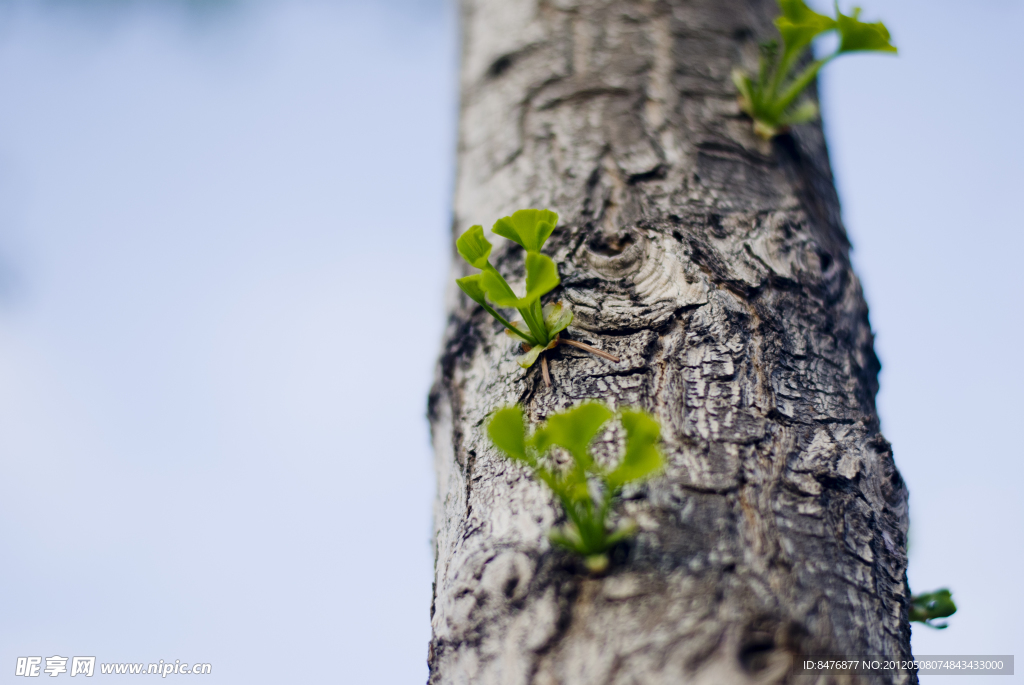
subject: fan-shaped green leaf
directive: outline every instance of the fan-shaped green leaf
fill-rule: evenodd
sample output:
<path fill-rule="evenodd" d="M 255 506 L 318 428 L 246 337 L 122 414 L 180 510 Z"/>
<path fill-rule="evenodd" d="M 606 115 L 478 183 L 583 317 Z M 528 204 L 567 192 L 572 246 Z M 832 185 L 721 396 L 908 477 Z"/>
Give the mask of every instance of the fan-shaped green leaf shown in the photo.
<path fill-rule="evenodd" d="M 482 272 L 461 278 L 456 279 L 456 283 L 463 292 L 473 300 L 479 304 L 486 305 L 485 298 L 485 292 L 481 281 L 483 276 Z"/>
<path fill-rule="evenodd" d="M 482 287 L 491 301 L 500 306 L 507 307 L 516 307 L 519 302 L 519 299 L 500 273 L 489 264 L 485 264 L 485 268 L 481 275 L 481 279 L 480 283 Z"/>
<path fill-rule="evenodd" d="M 889 32 L 881 22 L 865 23 L 859 20 L 860 8 L 855 8 L 851 16 L 843 15 L 836 6 L 836 18 L 817 13 L 802 0 L 779 0 L 781 15 L 774 21 L 782 37 L 781 55 L 774 46 L 774 41 L 763 42 L 758 79 L 755 81 L 741 69 L 735 69 L 731 75 L 739 94 L 739 107 L 753 119 L 755 132 L 767 140 L 785 131 L 788 126 L 810 121 L 817 116 L 817 109 L 809 100 L 794 106 L 802 92 L 813 82 L 821 68 L 839 54 L 856 51 L 880 51 L 896 53 L 896 49 L 889 41 Z M 816 37 L 835 29 L 840 35 L 839 47 L 834 53 L 800 66 L 800 56 L 805 54 Z"/>
<path fill-rule="evenodd" d="M 524 306 L 546 294 L 559 285 L 560 281 L 556 266 L 551 258 L 538 252 L 528 252 L 526 258 L 526 295 L 519 306 Z"/>
<path fill-rule="evenodd" d="M 626 433 L 626 451 L 619 464 L 605 479 L 611 488 L 618 488 L 627 483 L 645 478 L 659 470 L 663 465 L 663 458 L 657 447 L 660 434 L 659 424 L 645 412 L 627 410 L 622 412 L 622 423 Z"/>
<path fill-rule="evenodd" d="M 549 210 L 525 209 L 517 211 L 510 216 L 499 219 L 494 225 L 492 229 L 494 233 L 514 241 L 530 252 L 538 252 L 553 231 L 558 221 L 558 214 Z"/>
<path fill-rule="evenodd" d="M 525 428 L 522 411 L 519 406 L 502 408 L 494 414 L 487 427 L 488 435 L 493 443 L 510 458 L 533 465 L 537 461 L 527 452 L 526 443 Z"/>
<path fill-rule="evenodd" d="M 661 468 L 663 460 L 656 446 L 660 431 L 653 418 L 640 411 L 623 411 L 621 417 L 626 436 L 626 451 L 617 469 L 607 475 L 593 460 L 588 448 L 614 413 L 603 404 L 588 402 L 570 410 L 549 416 L 547 422 L 526 440 L 522 413 L 519 407 L 497 411 L 488 428 L 492 441 L 511 458 L 528 464 L 534 476 L 548 487 L 561 506 L 568 521 L 550 532 L 551 541 L 582 556 L 593 573 L 601 571 L 608 566 L 607 553 L 616 543 L 636 533 L 636 524 L 628 519 L 620 519 L 617 526 L 612 527 L 608 519 L 623 483 L 645 478 Z M 540 457 L 554 445 L 569 451 L 573 459 L 573 468 L 548 468 Z M 544 314 L 551 316 L 554 306 Z"/>
<path fill-rule="evenodd" d="M 546 345 L 554 336 L 548 335 L 538 302 L 539 298 L 558 285 L 559 279 L 554 261 L 544 255 L 532 252 L 527 254 L 526 264 L 527 276 L 526 280 L 527 292 L 525 297 L 519 298 L 500 274 L 489 265 L 485 266 L 480 283 L 490 300 L 500 307 L 513 307 L 519 310 L 530 330 L 533 338 Z"/>
<path fill-rule="evenodd" d="M 495 229 L 499 234 L 514 240 L 528 249 L 525 263 L 526 277 L 526 294 L 519 298 L 504 278 L 489 262 L 492 245 L 486 238 L 481 226 L 475 225 L 462 234 L 457 241 L 458 252 L 472 266 L 481 269 L 481 273 L 458 279 L 457 284 L 468 296 L 483 307 L 486 312 L 529 345 L 540 349 L 528 352 L 517 360 L 527 369 L 544 349 L 549 349 L 558 331 L 563 330 L 571 320 L 571 313 L 562 313 L 551 322 L 555 329 L 549 334 L 540 298 L 560 283 L 557 268 L 550 258 L 537 252 L 557 225 L 558 215 L 548 210 L 521 210 L 496 222 Z M 517 308 L 527 328 L 514 326 L 496 310 L 502 307 Z"/>
<path fill-rule="evenodd" d="M 782 10 L 782 15 L 776 19 L 775 23 L 783 38 L 784 47 L 783 64 L 788 65 L 794 55 L 810 44 L 814 38 L 825 32 L 836 28 L 836 20 L 813 11 L 801 0 L 780 0 L 779 4 Z"/>
<path fill-rule="evenodd" d="M 781 18 L 798 25 L 808 25 L 818 23 L 823 23 L 823 21 L 832 21 L 829 17 L 820 14 L 811 9 L 803 0 L 777 0 L 781 11 Z"/>
<path fill-rule="evenodd" d="M 492 249 L 492 245 L 484 236 L 482 226 L 476 224 L 462 234 L 457 241 L 457 249 L 460 255 L 469 263 L 476 268 L 483 269 L 488 262 L 489 255 Z"/>
<path fill-rule="evenodd" d="M 909 620 L 923 623 L 933 628 L 942 629 L 948 627 L 948 623 L 940 624 L 932 622 L 936 619 L 949 617 L 956 613 L 957 608 L 948 589 L 941 589 L 936 591 L 912 596 L 909 614 Z"/>
<path fill-rule="evenodd" d="M 553 349 L 557 343 L 553 340 L 545 346 L 541 344 L 532 344 L 528 343 L 523 346 L 531 348 L 522 354 L 516 357 L 517 363 L 523 368 L 529 368 L 538 359 L 540 354 L 546 350 Z M 521 327 L 518 327 L 521 332 Z"/>
<path fill-rule="evenodd" d="M 588 467 L 593 463 L 587 448 L 590 443 L 613 414 L 606 406 L 595 402 L 587 402 L 569 411 L 550 416 L 545 426 L 535 434 L 535 445 L 541 453 L 554 444 L 564 448 L 570 452 L 578 464 Z"/>
<path fill-rule="evenodd" d="M 865 23 L 859 20 L 860 8 L 855 8 L 851 17 L 838 12 L 837 23 L 841 39 L 837 54 L 858 51 L 876 51 L 897 53 L 897 48 L 891 44 L 889 31 L 882 22 Z"/>
<path fill-rule="evenodd" d="M 516 357 L 516 362 L 523 368 L 530 368 L 535 363 L 539 356 L 546 348 L 540 345 L 535 345 L 521 355 Z"/>

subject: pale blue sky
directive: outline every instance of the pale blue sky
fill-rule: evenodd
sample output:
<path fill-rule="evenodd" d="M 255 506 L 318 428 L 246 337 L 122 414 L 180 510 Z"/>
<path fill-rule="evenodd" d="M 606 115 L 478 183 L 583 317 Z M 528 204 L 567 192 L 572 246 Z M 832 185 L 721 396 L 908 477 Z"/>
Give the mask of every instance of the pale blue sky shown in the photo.
<path fill-rule="evenodd" d="M 450 22 L 439 13 L 352 3 L 267 2 L 205 17 L 183 16 L 172 8 L 148 5 L 99 18 L 66 8 L 6 10 L 0 48 L 0 253 L 9 274 L 0 316 L 0 466 L 6 486 L 0 510 L 0 672 L 11 679 L 16 655 L 96 655 L 100 660 L 212 662 L 216 683 L 354 682 L 424 682 L 432 560 L 429 544 L 433 472 L 423 414 L 442 327 L 454 122 L 454 42 Z"/>
<path fill-rule="evenodd" d="M 442 1 L 241 0 L 198 12 L 173 2 L 65 2 L 0 2 L 0 480 L 0 674 L 10 674 L 16 655 L 96 655 L 100 661 L 208 661 L 218 683 L 309 682 L 407 683 L 424 681 L 432 559 L 429 538 L 433 474 L 424 411 L 443 320 L 455 119 L 455 33 L 451 8 Z M 949 584 L 962 608 L 946 632 L 914 628 L 917 653 L 1024 653 L 1018 580 L 1024 547 L 1020 440 L 1022 293 L 1016 262 L 1024 247 L 1022 93 L 1024 2 L 876 0 L 865 11 L 891 25 L 901 57 L 849 56 L 828 67 L 822 80 L 823 108 L 846 219 L 884 365 L 879 403 L 885 432 L 912 493 L 911 583 L 918 591 Z"/>

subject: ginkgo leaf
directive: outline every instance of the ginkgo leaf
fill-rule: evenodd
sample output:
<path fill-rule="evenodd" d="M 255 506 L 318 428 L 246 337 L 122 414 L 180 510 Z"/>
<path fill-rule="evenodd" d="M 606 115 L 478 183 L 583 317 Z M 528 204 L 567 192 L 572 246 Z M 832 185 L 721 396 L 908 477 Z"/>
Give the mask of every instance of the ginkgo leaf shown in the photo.
<path fill-rule="evenodd" d="M 939 624 L 932 622 L 936 619 L 949 617 L 956 613 L 957 607 L 949 590 L 944 588 L 933 592 L 917 594 L 911 597 L 911 604 L 909 612 L 909 620 L 923 623 L 933 628 L 942 629 L 948 627 L 948 623 Z"/>
<path fill-rule="evenodd" d="M 535 464 L 536 460 L 527 452 L 524 420 L 522 410 L 519 406 L 502 408 L 494 414 L 487 427 L 488 435 L 492 442 L 503 452 L 511 458 L 529 464 Z"/>
<path fill-rule="evenodd" d="M 497 411 L 487 428 L 492 442 L 511 459 L 526 463 L 535 477 L 549 488 L 561 506 L 568 521 L 550 532 L 549 537 L 553 543 L 580 555 L 591 572 L 601 572 L 608 564 L 607 552 L 620 541 L 636 533 L 636 523 L 622 518 L 613 528 L 608 519 L 623 483 L 648 477 L 662 467 L 663 459 L 657 447 L 660 431 L 656 420 L 641 411 L 623 411 L 620 415 L 626 436 L 625 452 L 617 468 L 609 474 L 594 461 L 589 450 L 590 445 L 614 414 L 606 405 L 595 402 L 586 402 L 572 409 L 554 414 L 527 440 L 522 411 L 518 407 Z M 566 449 L 573 458 L 573 467 L 548 469 L 540 457 L 554 445 Z"/>
<path fill-rule="evenodd" d="M 860 8 L 854 9 L 852 15 L 843 15 L 836 6 L 836 18 L 815 12 L 802 0 L 779 0 L 781 15 L 774 20 L 782 38 L 781 55 L 774 41 L 763 42 L 758 80 L 754 80 L 741 69 L 733 69 L 732 80 L 738 92 L 740 109 L 753 119 L 755 132 L 763 138 L 769 139 L 785 131 L 788 126 L 813 120 L 817 115 L 816 106 L 809 100 L 794 105 L 801 94 L 814 80 L 822 67 L 840 54 L 857 51 L 878 51 L 895 53 L 896 49 L 890 42 L 888 29 L 880 22 L 866 23 L 859 21 Z M 834 30 L 840 34 L 839 47 L 830 55 L 801 64 L 800 56 L 807 52 L 816 37 Z"/>
<path fill-rule="evenodd" d="M 588 450 L 590 443 L 613 414 L 606 406 L 595 402 L 587 402 L 569 411 L 550 416 L 544 427 L 538 430 L 534 437 L 534 444 L 538 451 L 542 452 L 554 445 L 562 447 L 569 451 L 578 464 L 588 466 L 593 462 Z"/>
<path fill-rule="evenodd" d="M 882 22 L 865 23 L 859 20 L 860 8 L 855 8 L 852 15 L 848 16 L 838 12 L 837 21 L 838 29 L 840 36 L 840 44 L 836 54 L 860 51 L 876 51 L 897 53 L 897 48 L 891 44 L 889 31 Z"/>
<path fill-rule="evenodd" d="M 785 58 L 794 54 L 809 45 L 818 35 L 836 28 L 836 21 L 829 17 L 818 13 L 812 10 L 801 0 L 778 0 L 783 14 L 776 19 L 775 23 L 783 38 L 784 48 L 783 63 L 790 61 Z"/>
<path fill-rule="evenodd" d="M 558 214 L 549 210 L 526 209 L 517 211 L 510 216 L 499 219 L 492 228 L 494 233 L 514 241 L 523 247 L 529 252 L 539 252 L 541 248 L 553 231 L 558 221 Z"/>
<path fill-rule="evenodd" d="M 559 284 L 560 280 L 554 263 L 548 256 L 531 251 L 526 258 L 526 294 L 523 298 L 518 297 L 504 279 L 493 267 L 484 270 L 481 283 L 491 301 L 502 307 L 513 307 L 520 310 L 528 307 Z"/>
<path fill-rule="evenodd" d="M 734 68 L 731 73 L 731 77 L 733 82 L 740 94 L 741 100 L 746 102 L 749 107 L 754 96 L 753 93 L 754 85 L 752 80 L 746 72 L 739 68 Z"/>
<path fill-rule="evenodd" d="M 535 301 L 529 306 L 518 310 L 523 316 L 522 322 L 514 322 L 505 328 L 512 329 L 505 332 L 511 335 L 515 335 L 526 340 L 527 344 L 534 346 L 539 345 L 540 349 L 535 352 L 530 350 L 515 359 L 523 369 L 529 369 L 545 349 L 552 349 L 558 344 L 557 333 L 549 334 L 548 329 L 544 321 L 544 311 L 548 311 L 548 307 L 541 308 Z"/>
<path fill-rule="evenodd" d="M 489 299 L 497 305 L 503 307 L 514 307 L 519 311 L 530 332 L 530 337 L 541 345 L 546 345 L 554 340 L 555 334 L 547 331 L 539 301 L 541 297 L 559 284 L 557 269 L 552 260 L 544 255 L 532 252 L 527 254 L 526 265 L 527 276 L 526 280 L 527 292 L 525 297 L 519 298 L 495 269 L 488 264 L 482 275 L 481 284 Z M 539 352 L 529 353 L 518 360 L 521 366 L 528 368 L 535 360 Z"/>
<path fill-rule="evenodd" d="M 657 446 L 660 435 L 659 425 L 654 419 L 642 412 L 624 410 L 620 416 L 626 433 L 626 447 L 624 455 L 617 467 L 605 478 L 610 487 L 618 488 L 627 483 L 645 478 L 662 468 L 664 460 Z"/>
<path fill-rule="evenodd" d="M 818 108 L 816 104 L 809 100 L 805 100 L 794 107 L 786 114 L 780 118 L 780 123 L 784 125 L 790 125 L 804 123 L 814 120 L 818 114 Z"/>
<path fill-rule="evenodd" d="M 552 349 L 559 343 L 553 339 L 548 345 L 533 345 L 523 354 L 516 357 L 517 363 L 523 368 L 530 368 L 544 351 Z"/>
<path fill-rule="evenodd" d="M 482 226 L 476 224 L 462 234 L 458 239 L 456 244 L 459 254 L 470 264 L 476 268 L 483 269 L 488 262 L 489 255 L 492 249 L 492 245 L 484 236 Z"/>
<path fill-rule="evenodd" d="M 486 304 L 485 297 L 485 292 L 481 282 L 483 275 L 481 272 L 473 275 L 457 279 L 456 282 L 460 289 L 473 300 L 480 304 Z"/>
<path fill-rule="evenodd" d="M 781 16 L 776 21 L 777 24 L 779 19 L 783 19 L 795 25 L 821 25 L 830 22 L 834 23 L 832 19 L 825 15 L 820 14 L 811 9 L 803 0 L 777 0 L 781 11 Z"/>
<path fill-rule="evenodd" d="M 502 324 L 510 335 L 514 335 L 529 344 L 534 345 L 538 342 L 528 333 L 523 331 L 521 327 L 515 326 L 488 305 L 485 299 L 485 291 L 483 282 L 486 271 L 484 273 L 480 273 L 455 280 L 459 288 L 473 300 L 482 306 L 486 312 Z M 490 268 L 488 264 L 484 268 Z"/>
<path fill-rule="evenodd" d="M 523 300 L 525 304 L 534 301 L 558 286 L 560 282 L 556 266 L 551 258 L 538 252 L 528 252 L 526 258 L 526 296 Z"/>
<path fill-rule="evenodd" d="M 571 320 L 571 313 L 566 313 L 553 322 L 554 328 L 549 329 L 539 300 L 559 285 L 560 281 L 556 265 L 551 258 L 538 251 L 551 234 L 558 220 L 558 215 L 550 210 L 527 209 L 518 211 L 497 221 L 493 229 L 498 234 L 513 240 L 527 249 L 525 264 L 525 293 L 521 298 L 516 294 L 505 279 L 488 261 L 493 246 L 486 238 L 481 226 L 475 225 L 462 234 L 457 241 L 458 252 L 471 265 L 480 269 L 482 273 L 458 279 L 457 283 L 463 291 L 510 331 L 532 346 L 540 345 L 543 349 L 523 355 L 518 361 L 527 368 L 535 361 L 538 355 L 556 339 L 557 332 L 564 329 Z M 529 331 L 529 335 L 520 327 L 515 327 L 497 311 L 496 307 L 517 308 Z"/>
<path fill-rule="evenodd" d="M 573 319 L 573 312 L 560 302 L 543 306 L 543 316 L 548 335 L 553 338 L 560 332 L 569 326 Z"/>
<path fill-rule="evenodd" d="M 539 345 L 535 345 L 521 355 L 516 357 L 516 362 L 523 368 L 530 368 L 535 363 L 539 356 L 546 348 Z"/>
<path fill-rule="evenodd" d="M 489 299 L 499 306 L 508 307 L 516 307 L 519 299 L 505 280 L 498 271 L 488 264 L 481 274 L 481 285 L 485 291 Z"/>

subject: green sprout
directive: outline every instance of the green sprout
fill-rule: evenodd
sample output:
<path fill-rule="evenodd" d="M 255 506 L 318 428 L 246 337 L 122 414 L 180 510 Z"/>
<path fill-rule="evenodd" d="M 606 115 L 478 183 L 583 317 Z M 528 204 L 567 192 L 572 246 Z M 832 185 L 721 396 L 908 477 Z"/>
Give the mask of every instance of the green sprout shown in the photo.
<path fill-rule="evenodd" d="M 944 588 L 928 593 L 924 593 L 912 596 L 909 614 L 909 620 L 913 622 L 920 622 L 932 628 L 943 629 L 948 627 L 948 622 L 939 624 L 932 622 L 936 619 L 949 617 L 958 610 L 952 598 L 950 590 Z"/>
<path fill-rule="evenodd" d="M 818 113 L 817 106 L 808 98 L 797 103 L 797 99 L 825 64 L 841 54 L 860 51 L 898 52 L 890 42 L 890 34 L 882 22 L 866 23 L 859 20 L 861 9 L 855 6 L 851 15 L 843 15 L 835 4 L 836 19 L 814 12 L 801 0 L 778 0 L 782 13 L 774 22 L 782 37 L 782 51 L 775 40 L 762 44 L 759 73 L 756 80 L 739 68 L 733 70 L 732 78 L 740 94 L 739 101 L 741 109 L 753 119 L 755 132 L 767 140 L 785 131 L 789 126 L 814 120 Z M 814 60 L 799 73 L 795 73 L 801 57 L 815 38 L 830 31 L 838 32 L 839 45 L 833 54 Z"/>
<path fill-rule="evenodd" d="M 509 459 L 524 465 L 554 493 L 569 521 L 549 534 L 551 542 L 582 556 L 588 569 L 597 574 L 609 565 L 608 551 L 618 542 L 633 535 L 637 526 L 631 521 L 624 521 L 612 529 L 608 521 L 609 514 L 624 485 L 650 477 L 663 467 L 664 459 L 657 446 L 660 434 L 659 424 L 644 411 L 622 410 L 616 414 L 604 405 L 596 402 L 587 402 L 571 410 L 549 416 L 546 423 L 527 436 L 522 409 L 518 406 L 501 409 L 495 413 L 487 428 L 491 441 Z M 619 419 L 625 435 L 625 451 L 617 465 L 610 469 L 600 465 L 589 450 L 590 444 L 612 418 Z M 556 447 L 569 453 L 572 465 L 562 469 L 546 453 Z"/>
<path fill-rule="evenodd" d="M 561 338 L 560 334 L 573 320 L 573 313 L 560 302 L 541 306 L 541 298 L 560 284 L 557 268 L 552 259 L 539 251 L 557 225 L 558 215 L 550 210 L 524 209 L 497 221 L 491 230 L 496 234 L 514 241 L 525 249 L 526 292 L 523 297 L 517 296 L 504 278 L 488 261 L 493 246 L 486 238 L 480 225 L 473 226 L 457 239 L 457 251 L 469 264 L 482 272 L 456 280 L 460 289 L 506 328 L 506 332 L 521 339 L 524 353 L 516 359 L 522 368 L 529 368 L 543 352 L 565 343 L 618 363 L 619 358 L 580 342 Z M 523 322 L 509 322 L 494 307 L 516 308 Z M 546 357 L 541 357 L 544 380 L 547 386 L 551 386 Z"/>

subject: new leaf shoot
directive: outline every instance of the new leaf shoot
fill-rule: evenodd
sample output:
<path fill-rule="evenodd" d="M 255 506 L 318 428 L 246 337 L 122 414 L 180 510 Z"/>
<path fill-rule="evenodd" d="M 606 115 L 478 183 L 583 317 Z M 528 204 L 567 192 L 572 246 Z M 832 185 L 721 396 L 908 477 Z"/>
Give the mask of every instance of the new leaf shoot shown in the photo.
<path fill-rule="evenodd" d="M 756 79 L 740 68 L 733 69 L 732 78 L 738 90 L 741 109 L 753 119 L 755 132 L 767 140 L 786 130 L 789 126 L 814 120 L 818 114 L 817 106 L 809 99 L 797 100 L 823 66 L 842 54 L 867 51 L 897 53 L 897 48 L 891 44 L 889 31 L 882 22 L 864 23 L 859 19 L 861 8 L 855 7 L 850 15 L 843 15 L 835 5 L 835 18 L 814 12 L 801 0 L 778 0 L 782 13 L 775 21 L 782 39 L 782 49 L 775 40 L 761 45 L 760 67 Z M 809 50 L 814 39 L 833 30 L 839 35 L 838 46 L 833 53 L 803 66 L 802 56 Z"/>
<path fill-rule="evenodd" d="M 936 629 L 943 629 L 949 626 L 948 622 L 940 623 L 935 623 L 935 619 L 946 618 L 952 615 L 958 610 L 952 598 L 951 591 L 945 588 L 931 592 L 911 596 L 911 605 L 909 613 L 909 620 L 913 622 L 919 622 Z"/>
<path fill-rule="evenodd" d="M 599 572 L 608 566 L 608 551 L 618 542 L 633 535 L 636 526 L 630 521 L 622 521 L 613 527 L 608 520 L 624 485 L 647 479 L 662 469 L 665 460 L 657 446 L 660 436 L 659 424 L 643 411 L 625 410 L 615 413 L 598 402 L 587 402 L 567 411 L 549 416 L 547 421 L 528 436 L 521 406 L 501 409 L 494 414 L 487 428 L 491 441 L 509 459 L 521 464 L 553 492 L 568 519 L 564 525 L 551 531 L 549 537 L 553 543 L 581 555 L 590 571 Z M 591 443 L 616 419 L 624 434 L 625 450 L 616 465 L 602 466 L 591 450 Z M 571 460 L 568 466 L 560 467 L 552 457 L 552 450 L 567 453 Z"/>
<path fill-rule="evenodd" d="M 619 358 L 578 342 L 560 339 L 560 334 L 573 320 L 573 313 L 560 303 L 541 305 L 541 298 L 560 284 L 557 267 L 551 258 L 541 253 L 541 249 L 557 225 L 559 215 L 549 210 L 524 209 L 497 220 L 492 229 L 495 234 L 512 240 L 525 249 L 525 294 L 521 297 L 514 292 L 505 279 L 489 261 L 492 245 L 484 235 L 482 225 L 473 226 L 460 236 L 456 243 L 458 251 L 465 261 L 481 272 L 455 280 L 461 290 L 506 328 L 507 332 L 521 340 L 523 352 L 516 360 L 524 369 L 532 366 L 544 351 L 549 350 L 564 342 L 614 361 Z M 513 308 L 521 315 L 522 322 L 510 322 L 496 308 Z M 550 384 L 544 360 L 545 382 Z"/>

